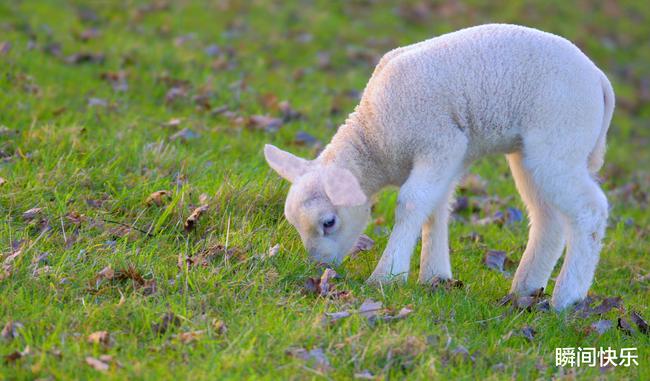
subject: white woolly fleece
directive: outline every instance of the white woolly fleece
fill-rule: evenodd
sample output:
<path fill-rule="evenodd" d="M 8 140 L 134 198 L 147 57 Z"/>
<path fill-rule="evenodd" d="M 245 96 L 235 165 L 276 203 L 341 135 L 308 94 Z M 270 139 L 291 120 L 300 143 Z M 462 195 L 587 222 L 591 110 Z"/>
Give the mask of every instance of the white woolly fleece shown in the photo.
<path fill-rule="evenodd" d="M 529 240 L 511 289 L 520 294 L 530 293 L 546 285 L 555 264 L 567 244 L 567 254 L 553 294 L 552 304 L 559 310 L 585 297 L 593 278 L 605 229 L 608 211 L 607 199 L 591 175 L 603 165 L 606 133 L 614 110 L 614 94 L 608 79 L 575 45 L 563 38 L 533 29 L 514 25 L 490 24 L 465 29 L 391 51 L 381 59 L 365 89 L 360 103 L 318 158 L 309 164 L 312 168 L 333 167 L 346 169 L 356 177 L 364 194 L 370 197 L 388 184 L 400 186 L 395 226 L 383 255 L 369 282 L 375 283 L 408 276 L 411 255 L 421 230 L 423 240 L 419 281 L 428 282 L 435 276 L 451 278 L 447 231 L 450 199 L 456 182 L 473 161 L 490 154 L 506 154 L 519 191 L 527 206 L 531 221 Z"/>

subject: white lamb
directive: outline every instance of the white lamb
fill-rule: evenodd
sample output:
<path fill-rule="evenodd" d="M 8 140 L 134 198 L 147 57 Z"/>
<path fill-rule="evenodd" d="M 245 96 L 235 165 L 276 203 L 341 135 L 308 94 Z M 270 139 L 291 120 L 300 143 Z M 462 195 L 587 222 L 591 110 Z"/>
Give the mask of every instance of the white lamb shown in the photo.
<path fill-rule="evenodd" d="M 552 304 L 558 311 L 585 297 L 591 284 L 599 257 L 608 214 L 608 200 L 592 176 L 603 164 L 606 134 L 614 109 L 614 94 L 608 79 L 578 48 L 564 38 L 521 26 L 493 24 L 465 29 L 391 51 L 383 56 L 366 87 L 359 104 L 317 159 L 308 161 L 267 144 L 264 149 L 266 160 L 276 172 L 292 183 L 285 205 L 286 218 L 298 231 L 311 257 L 319 262 L 338 263 L 348 254 L 370 219 L 370 198 L 384 187 L 390 185 L 400 186 L 394 228 L 381 259 L 368 281 L 373 284 L 407 278 L 412 254 L 421 230 L 422 244 L 419 281 L 426 284 L 434 277 L 451 278 L 448 242 L 448 222 L 450 203 L 456 183 L 472 162 L 489 154 L 505 153 L 517 187 L 527 207 L 531 222 L 528 244 L 513 280 L 512 291 L 518 294 L 528 294 L 546 285 L 552 271 L 566 244 L 567 253 L 553 293 Z"/>

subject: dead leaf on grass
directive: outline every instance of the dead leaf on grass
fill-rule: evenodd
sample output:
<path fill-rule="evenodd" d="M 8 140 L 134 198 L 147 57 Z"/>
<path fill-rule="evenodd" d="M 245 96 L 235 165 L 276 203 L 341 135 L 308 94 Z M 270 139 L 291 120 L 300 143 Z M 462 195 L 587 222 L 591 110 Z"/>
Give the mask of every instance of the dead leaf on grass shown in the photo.
<path fill-rule="evenodd" d="M 373 240 L 365 234 L 361 234 L 354 246 L 352 251 L 349 255 L 354 255 L 360 252 L 365 251 L 371 250 L 374 245 L 374 240 Z"/>
<path fill-rule="evenodd" d="M 109 368 L 109 364 L 96 358 L 89 356 L 85 357 L 85 362 L 94 369 L 100 371 L 104 372 L 108 370 Z"/>
<path fill-rule="evenodd" d="M 587 330 L 589 332 L 594 332 L 598 333 L 599 336 L 603 334 L 611 328 L 613 327 L 613 324 L 611 320 L 600 320 L 596 322 L 591 324 Z"/>
<path fill-rule="evenodd" d="M 0 177 L 0 186 L 2 186 L 6 184 L 7 182 L 4 178 Z"/>
<path fill-rule="evenodd" d="M 430 285 L 432 291 L 442 290 L 449 291 L 455 288 L 461 289 L 465 286 L 462 281 L 455 279 L 443 279 L 436 276 L 431 281 L 431 287 Z"/>
<path fill-rule="evenodd" d="M 272 133 L 279 130 L 283 123 L 282 119 L 272 117 L 265 115 L 253 115 L 248 118 L 247 126 L 252 129 L 261 130 Z"/>
<path fill-rule="evenodd" d="M 149 205 L 156 204 L 154 205 L 160 206 L 164 204 L 170 197 L 171 196 L 171 192 L 166 190 L 159 190 L 150 194 L 147 198 L 145 202 L 145 204 Z"/>
<path fill-rule="evenodd" d="M 177 315 L 172 312 L 167 312 L 161 317 L 160 322 L 152 324 L 152 329 L 155 334 L 161 335 L 168 331 L 169 329 L 180 325 L 181 319 Z"/>
<path fill-rule="evenodd" d="M 528 325 L 527 325 L 522 328 L 521 329 L 521 335 L 531 342 L 533 341 L 536 334 L 537 333 L 535 329 L 532 327 Z"/>
<path fill-rule="evenodd" d="M 207 204 L 198 207 L 194 209 L 194 210 L 186 220 L 184 224 L 184 226 L 185 230 L 189 232 L 195 228 L 198 221 L 203 214 L 208 211 L 209 207 Z"/>
<path fill-rule="evenodd" d="M 25 211 L 22 215 L 23 219 L 26 221 L 30 221 L 36 218 L 37 217 L 41 216 L 43 208 L 37 207 Z"/>
<path fill-rule="evenodd" d="M 318 370 L 322 372 L 328 372 L 331 368 L 329 361 L 324 351 L 320 348 L 314 348 L 310 350 L 306 350 L 305 348 L 289 348 L 286 352 L 287 355 L 300 359 L 308 363 L 308 365 L 314 366 Z"/>
<path fill-rule="evenodd" d="M 372 299 L 366 299 L 362 304 L 359 309 L 359 314 L 364 317 L 371 321 L 377 318 L 383 309 L 383 303 L 380 301 L 376 301 Z"/>
<path fill-rule="evenodd" d="M 90 334 L 87 339 L 88 343 L 93 344 L 101 344 L 106 346 L 110 345 L 111 339 L 110 335 L 108 331 L 97 331 Z"/>
<path fill-rule="evenodd" d="M 3 339 L 10 341 L 19 336 L 19 330 L 25 327 L 23 325 L 22 323 L 10 320 L 6 323 L 1 332 L 0 335 Z"/>
<path fill-rule="evenodd" d="M 507 253 L 503 251 L 492 250 L 488 250 L 484 258 L 484 262 L 487 267 L 494 270 L 504 273 L 505 271 L 504 267 L 513 263 L 507 256 Z"/>
<path fill-rule="evenodd" d="M 633 310 L 630 316 L 633 323 L 634 322 L 642 333 L 647 335 L 650 333 L 648 324 L 644 318 L 637 312 Z"/>
<path fill-rule="evenodd" d="M 331 268 L 326 268 L 320 278 L 308 278 L 304 287 L 305 291 L 309 294 L 315 294 L 322 297 L 337 298 L 346 298 L 350 296 L 350 291 L 337 290 L 335 285 L 331 281 L 339 275 Z"/>
<path fill-rule="evenodd" d="M 624 332 L 624 333 L 628 335 L 632 335 L 633 331 L 632 327 L 629 322 L 625 317 L 619 317 L 617 321 L 617 328 Z"/>
<path fill-rule="evenodd" d="M 184 344 L 189 344 L 193 342 L 197 341 L 202 338 L 205 333 L 205 331 L 201 330 L 196 331 L 184 332 L 177 335 L 177 338 Z"/>
<path fill-rule="evenodd" d="M 102 64 L 105 60 L 105 55 L 100 53 L 80 52 L 65 57 L 64 62 L 71 64 L 82 64 L 86 63 L 97 64 Z"/>

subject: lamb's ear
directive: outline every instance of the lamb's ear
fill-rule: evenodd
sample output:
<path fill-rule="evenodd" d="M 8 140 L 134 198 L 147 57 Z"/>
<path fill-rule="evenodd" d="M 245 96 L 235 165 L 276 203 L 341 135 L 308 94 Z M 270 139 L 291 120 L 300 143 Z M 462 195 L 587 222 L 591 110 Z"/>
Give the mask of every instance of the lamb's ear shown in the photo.
<path fill-rule="evenodd" d="M 264 153 L 267 163 L 282 177 L 291 182 L 293 182 L 299 177 L 306 172 L 308 165 L 308 161 L 298 157 L 288 152 L 282 150 L 270 144 L 266 144 L 264 147 Z"/>
<path fill-rule="evenodd" d="M 364 204 L 367 199 L 361 188 L 357 179 L 349 170 L 338 167 L 329 167 L 324 173 L 324 188 L 327 195 L 332 203 L 337 206 L 358 206 Z"/>

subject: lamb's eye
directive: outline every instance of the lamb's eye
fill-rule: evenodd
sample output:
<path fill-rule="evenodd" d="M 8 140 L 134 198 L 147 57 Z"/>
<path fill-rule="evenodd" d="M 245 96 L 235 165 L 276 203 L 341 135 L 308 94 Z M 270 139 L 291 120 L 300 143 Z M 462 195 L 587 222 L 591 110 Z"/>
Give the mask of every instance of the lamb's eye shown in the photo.
<path fill-rule="evenodd" d="M 330 232 L 331 228 L 335 226 L 336 221 L 335 217 L 330 217 L 322 223 L 324 232 L 326 234 Z"/>

